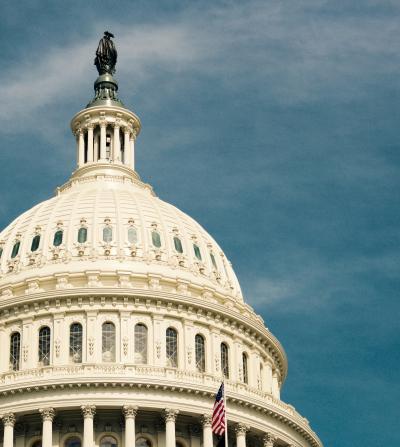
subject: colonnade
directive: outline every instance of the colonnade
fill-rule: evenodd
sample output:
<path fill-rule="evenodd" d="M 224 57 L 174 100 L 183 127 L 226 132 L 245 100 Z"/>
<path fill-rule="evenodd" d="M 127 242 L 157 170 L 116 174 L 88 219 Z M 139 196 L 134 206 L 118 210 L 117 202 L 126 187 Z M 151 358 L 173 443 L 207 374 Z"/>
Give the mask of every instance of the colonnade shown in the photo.
<path fill-rule="evenodd" d="M 94 417 L 96 413 L 96 406 L 91 404 L 81 406 L 81 410 L 83 418 L 83 442 L 82 447 L 94 447 Z M 135 438 L 136 434 L 135 421 L 138 410 L 138 407 L 133 405 L 125 405 L 121 408 L 125 419 L 124 447 L 135 447 Z M 162 412 L 165 423 L 165 447 L 176 447 L 176 420 L 180 411 L 172 408 L 164 408 Z M 53 422 L 56 412 L 54 408 L 44 408 L 39 410 L 42 418 L 42 447 L 52 447 L 53 443 Z M 10 412 L 2 416 L 4 428 L 3 447 L 14 447 L 14 428 L 16 421 L 16 415 Z M 204 414 L 201 418 L 201 422 L 203 430 L 203 442 L 202 447 L 213 447 L 212 418 L 211 414 Z M 249 431 L 250 427 L 243 423 L 235 423 L 236 447 L 246 447 L 246 433 Z M 263 437 L 263 447 L 274 447 L 277 438 L 272 433 L 265 433 Z"/>
<path fill-rule="evenodd" d="M 117 123 L 110 123 L 102 120 L 99 124 L 89 124 L 83 128 L 79 128 L 76 134 L 77 142 L 77 159 L 78 167 L 81 167 L 87 163 L 100 162 L 114 162 L 121 163 L 135 170 L 135 143 L 136 133 L 128 127 L 123 127 Z M 109 155 L 107 155 L 107 127 L 111 127 L 113 130 L 110 136 Z M 121 140 L 121 129 L 123 136 Z"/>

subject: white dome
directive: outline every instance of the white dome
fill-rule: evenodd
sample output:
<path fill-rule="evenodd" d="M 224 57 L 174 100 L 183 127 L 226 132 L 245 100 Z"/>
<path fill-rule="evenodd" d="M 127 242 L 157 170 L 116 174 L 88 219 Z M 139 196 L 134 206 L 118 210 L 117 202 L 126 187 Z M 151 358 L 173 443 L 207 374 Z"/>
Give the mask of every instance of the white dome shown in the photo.
<path fill-rule="evenodd" d="M 67 271 L 72 274 L 84 270 L 97 271 L 122 270 L 146 275 L 150 274 L 179 279 L 218 290 L 242 301 L 240 287 L 232 268 L 218 244 L 198 223 L 180 210 L 156 197 L 150 186 L 131 176 L 97 175 L 73 179 L 57 191 L 57 196 L 35 206 L 14 220 L 0 235 L 3 251 L 1 258 L 2 283 L 35 277 L 47 276 Z M 62 240 L 60 245 L 54 246 L 54 238 L 57 231 L 62 231 Z M 87 234 L 83 235 L 80 244 L 78 237 L 79 228 L 86 228 Z M 31 247 L 34 236 L 40 236 L 38 247 Z M 19 243 L 18 253 L 13 255 L 13 247 Z"/>

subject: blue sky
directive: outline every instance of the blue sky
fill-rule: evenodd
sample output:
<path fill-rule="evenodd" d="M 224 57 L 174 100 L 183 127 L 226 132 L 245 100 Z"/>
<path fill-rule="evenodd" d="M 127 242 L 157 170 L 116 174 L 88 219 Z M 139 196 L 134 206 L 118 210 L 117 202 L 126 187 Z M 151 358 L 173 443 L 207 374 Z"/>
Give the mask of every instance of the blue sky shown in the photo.
<path fill-rule="evenodd" d="M 264 317 L 267 325 L 282 342 L 289 357 L 289 374 L 282 396 L 308 418 L 325 445 L 342 447 L 400 445 L 399 417 L 400 319 L 399 289 L 400 85 L 400 3 L 396 1 L 207 1 L 25 2 L 16 6 L 1 0 L 0 47 L 2 56 L 0 118 L 1 174 L 0 228 L 32 205 L 49 197 L 56 186 L 63 183 L 74 168 L 75 146 L 68 122 L 91 98 L 96 71 L 93 65 L 94 51 L 105 28 L 115 33 L 119 57 L 117 72 L 122 100 L 142 118 L 143 129 L 137 144 L 137 168 L 143 179 L 151 183 L 160 197 L 192 215 L 217 239 L 233 263 L 248 302 Z"/>

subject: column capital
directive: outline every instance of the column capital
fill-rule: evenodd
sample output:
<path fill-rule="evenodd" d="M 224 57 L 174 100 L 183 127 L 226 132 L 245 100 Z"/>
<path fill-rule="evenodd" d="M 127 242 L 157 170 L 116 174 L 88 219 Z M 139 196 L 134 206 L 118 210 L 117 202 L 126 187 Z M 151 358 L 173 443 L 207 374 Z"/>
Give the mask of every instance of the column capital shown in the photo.
<path fill-rule="evenodd" d="M 203 414 L 201 418 L 201 422 L 203 426 L 203 428 L 206 427 L 211 427 L 212 423 L 212 415 L 210 414 Z"/>
<path fill-rule="evenodd" d="M 164 418 L 165 422 L 175 422 L 178 414 L 179 414 L 179 410 L 166 408 L 165 410 L 164 408 Z"/>
<path fill-rule="evenodd" d="M 276 436 L 271 433 L 265 433 L 263 437 L 263 443 L 264 447 L 273 447 L 276 440 L 277 440 Z"/>
<path fill-rule="evenodd" d="M 44 421 L 50 421 L 52 422 L 55 416 L 55 411 L 53 408 L 49 407 L 50 408 L 39 409 L 39 413 L 41 414 L 43 422 Z"/>
<path fill-rule="evenodd" d="M 81 408 L 82 414 L 84 418 L 92 418 L 94 417 L 96 413 L 96 409 L 95 405 L 89 404 L 81 406 Z"/>
<path fill-rule="evenodd" d="M 1 418 L 5 427 L 8 426 L 14 427 L 16 420 L 15 414 L 10 412 L 3 415 L 2 418 Z"/>
<path fill-rule="evenodd" d="M 137 414 L 138 408 L 137 406 L 129 405 L 124 405 L 122 410 L 125 417 L 126 418 L 135 418 Z"/>
<path fill-rule="evenodd" d="M 239 423 L 235 425 L 235 431 L 236 435 L 245 435 L 247 431 L 249 431 L 250 427 L 243 423 Z"/>

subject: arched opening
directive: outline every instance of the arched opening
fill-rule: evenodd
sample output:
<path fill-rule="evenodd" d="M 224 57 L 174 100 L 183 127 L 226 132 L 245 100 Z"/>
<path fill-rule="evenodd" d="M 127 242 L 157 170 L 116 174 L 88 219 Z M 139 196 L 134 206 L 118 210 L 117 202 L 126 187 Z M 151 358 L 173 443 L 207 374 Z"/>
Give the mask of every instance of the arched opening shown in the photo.
<path fill-rule="evenodd" d="M 34 252 L 38 250 L 40 243 L 40 235 L 35 235 L 32 240 L 31 247 L 31 252 Z"/>
<path fill-rule="evenodd" d="M 50 358 L 51 336 L 51 332 L 49 327 L 45 326 L 39 330 L 39 339 L 38 354 L 39 364 L 43 366 L 48 366 L 50 363 Z"/>
<path fill-rule="evenodd" d="M 78 238 L 78 243 L 85 243 L 87 240 L 87 235 L 88 231 L 86 227 L 81 227 L 78 231 L 78 235 L 77 240 Z"/>
<path fill-rule="evenodd" d="M 10 341 L 10 368 L 14 371 L 16 371 L 20 369 L 20 362 L 21 340 L 21 336 L 19 332 L 15 332 L 11 334 Z"/>
<path fill-rule="evenodd" d="M 70 327 L 70 342 L 69 351 L 70 361 L 74 363 L 82 363 L 82 353 L 83 329 L 81 323 L 73 323 Z"/>
<path fill-rule="evenodd" d="M 118 447 L 118 442 L 116 438 L 112 436 L 107 435 L 102 438 L 100 442 L 100 447 Z"/>
<path fill-rule="evenodd" d="M 115 356 L 116 348 L 115 344 L 116 336 L 115 325 L 111 322 L 105 322 L 102 326 L 102 358 L 103 362 L 115 362 Z"/>
<path fill-rule="evenodd" d="M 81 447 L 82 444 L 81 439 L 75 436 L 68 438 L 64 443 L 64 447 Z"/>
<path fill-rule="evenodd" d="M 56 246 L 60 246 L 62 244 L 63 240 L 63 230 L 59 230 L 55 232 L 53 241 L 53 245 Z"/>
<path fill-rule="evenodd" d="M 146 326 L 141 323 L 135 324 L 134 341 L 134 357 L 135 363 L 143 364 L 147 364 L 147 350 L 148 330 Z"/>
<path fill-rule="evenodd" d="M 136 447 L 152 447 L 152 443 L 148 438 L 141 436 L 136 439 Z"/>
<path fill-rule="evenodd" d="M 172 367 L 178 367 L 178 335 L 176 330 L 172 328 L 168 328 L 166 331 L 166 362 L 167 366 Z"/>
<path fill-rule="evenodd" d="M 248 384 L 248 357 L 246 353 L 244 351 L 242 354 L 242 362 L 243 378 L 243 382 L 247 384 Z"/>
<path fill-rule="evenodd" d="M 198 333 L 195 337 L 195 356 L 196 368 L 198 372 L 204 372 L 205 370 L 205 340 L 203 336 L 199 334 Z"/>
<path fill-rule="evenodd" d="M 16 241 L 14 245 L 12 250 L 11 257 L 11 258 L 15 258 L 18 255 L 20 246 L 20 241 Z"/>
<path fill-rule="evenodd" d="M 221 370 L 225 378 L 229 378 L 229 352 L 228 347 L 226 343 L 221 343 L 220 349 L 221 351 Z"/>

